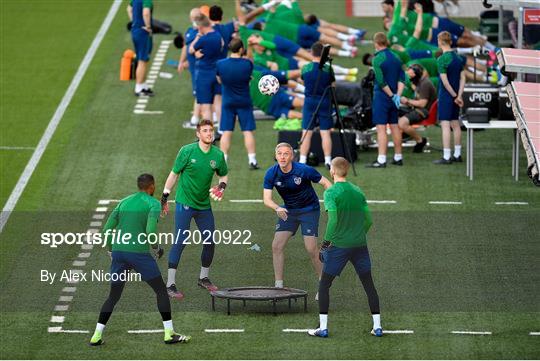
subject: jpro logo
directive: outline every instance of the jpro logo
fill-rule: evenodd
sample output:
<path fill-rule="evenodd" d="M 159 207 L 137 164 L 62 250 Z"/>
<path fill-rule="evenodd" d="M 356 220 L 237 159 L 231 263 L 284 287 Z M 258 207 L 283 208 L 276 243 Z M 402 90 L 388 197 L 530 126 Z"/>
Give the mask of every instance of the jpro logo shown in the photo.
<path fill-rule="evenodd" d="M 492 97 L 491 93 L 475 92 L 470 95 L 469 100 L 471 102 L 483 102 L 487 103 L 491 102 L 492 98 Z"/>

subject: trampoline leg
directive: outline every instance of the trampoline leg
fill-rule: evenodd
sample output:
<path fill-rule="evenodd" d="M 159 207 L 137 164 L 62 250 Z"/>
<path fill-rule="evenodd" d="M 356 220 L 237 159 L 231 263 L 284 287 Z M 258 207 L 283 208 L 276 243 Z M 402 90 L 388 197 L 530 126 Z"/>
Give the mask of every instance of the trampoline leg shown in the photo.
<path fill-rule="evenodd" d="M 304 312 L 307 312 L 307 296 L 308 295 L 304 296 Z"/>
<path fill-rule="evenodd" d="M 246 305 L 246 300 L 243 300 L 243 307 L 247 306 Z"/>
<path fill-rule="evenodd" d="M 215 311 L 215 297 L 213 296 L 211 297 L 212 301 L 212 311 Z"/>
<path fill-rule="evenodd" d="M 288 301 L 288 307 L 290 311 L 291 308 L 291 298 L 289 298 Z"/>
<path fill-rule="evenodd" d="M 230 299 L 227 299 L 227 315 L 230 315 Z"/>
<path fill-rule="evenodd" d="M 273 305 L 273 310 L 274 316 L 277 316 L 276 304 L 276 300 L 275 299 L 272 301 Z"/>

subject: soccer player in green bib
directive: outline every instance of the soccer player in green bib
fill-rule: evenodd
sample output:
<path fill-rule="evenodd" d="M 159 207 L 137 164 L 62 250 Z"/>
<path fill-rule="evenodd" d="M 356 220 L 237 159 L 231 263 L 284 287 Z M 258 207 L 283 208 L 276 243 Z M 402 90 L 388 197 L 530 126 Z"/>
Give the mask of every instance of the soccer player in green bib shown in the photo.
<path fill-rule="evenodd" d="M 167 202 L 172 189 L 178 180 L 178 186 L 176 194 L 175 227 L 175 240 L 169 253 L 168 264 L 167 292 L 171 298 L 182 299 L 183 295 L 176 287 L 176 272 L 184 246 L 191 242 L 190 231 L 191 219 L 194 219 L 201 234 L 203 246 L 201 258 L 202 263 L 198 285 L 210 291 L 214 291 L 218 289 L 209 279 L 209 269 L 213 259 L 215 246 L 213 237 L 215 228 L 214 218 L 211 207 L 210 198 L 217 201 L 221 200 L 228 181 L 228 170 L 224 154 L 218 147 L 212 145 L 214 136 L 214 127 L 211 120 L 202 120 L 197 126 L 196 135 L 199 141 L 183 146 L 179 151 L 170 174 L 165 184 L 161 201 L 163 217 L 169 210 Z M 212 179 L 216 173 L 219 177 L 219 184 L 211 188 Z"/>
<path fill-rule="evenodd" d="M 328 216 L 327 229 L 320 253 L 320 257 L 323 264 L 323 270 L 319 285 L 319 327 L 308 331 L 309 335 L 319 337 L 328 337 L 329 290 L 335 277 L 339 275 L 348 262 L 352 263 L 359 277 L 367 296 L 373 320 L 373 327 L 371 333 L 375 336 L 379 337 L 383 335 L 380 318 L 379 298 L 372 279 L 371 270 L 371 263 L 367 246 L 367 233 L 372 224 L 371 216 L 365 196 L 360 188 L 346 180 L 350 164 L 345 158 L 337 157 L 332 160 L 330 172 L 335 184 L 324 191 L 324 203 Z"/>
<path fill-rule="evenodd" d="M 107 236 L 107 243 L 111 258 L 111 279 L 119 279 L 131 269 L 141 274 L 141 278 L 150 285 L 156 294 L 158 308 L 163 320 L 164 330 L 164 342 L 168 344 L 188 342 L 191 337 L 175 333 L 173 328 L 170 303 L 165 285 L 156 261 L 150 253 L 149 245 L 152 241 L 149 236 L 157 233 L 157 225 L 161 208 L 159 201 L 152 196 L 155 190 L 154 176 L 147 174 L 143 174 L 138 177 L 137 182 L 139 191 L 121 200 L 109 217 L 104 227 L 103 233 Z M 110 293 L 101 310 L 96 328 L 90 342 L 91 346 L 103 345 L 102 334 L 116 304 L 119 300 L 125 285 L 125 281 L 111 281 Z M 158 244 L 152 244 L 154 256 L 159 259 L 163 254 L 163 250 Z M 110 230 L 117 230 L 119 235 L 111 238 Z M 129 240 L 124 236 L 129 235 Z"/>

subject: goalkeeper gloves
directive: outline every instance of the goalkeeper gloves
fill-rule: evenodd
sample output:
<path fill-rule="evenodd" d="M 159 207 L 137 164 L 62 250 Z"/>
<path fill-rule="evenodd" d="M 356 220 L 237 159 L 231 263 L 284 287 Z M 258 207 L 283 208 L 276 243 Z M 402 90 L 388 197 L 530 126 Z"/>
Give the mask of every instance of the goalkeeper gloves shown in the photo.
<path fill-rule="evenodd" d="M 324 263 L 324 255 L 328 249 L 331 245 L 331 243 L 332 242 L 324 240 L 326 241 L 323 241 L 320 247 L 319 254 L 319 260 L 322 262 L 320 263 Z"/>
<path fill-rule="evenodd" d="M 163 256 L 164 252 L 163 248 L 162 248 L 158 246 L 157 248 L 152 248 L 152 253 L 155 260 L 159 259 Z"/>
<path fill-rule="evenodd" d="M 170 192 L 164 191 L 161 198 L 160 203 L 161 201 L 161 217 L 163 217 L 168 214 L 169 210 L 168 202 L 168 198 L 170 194 Z"/>
<path fill-rule="evenodd" d="M 220 182 L 219 185 L 213 187 L 209 190 L 210 196 L 214 201 L 221 201 L 223 197 L 223 194 L 226 188 L 227 184 L 224 182 Z"/>

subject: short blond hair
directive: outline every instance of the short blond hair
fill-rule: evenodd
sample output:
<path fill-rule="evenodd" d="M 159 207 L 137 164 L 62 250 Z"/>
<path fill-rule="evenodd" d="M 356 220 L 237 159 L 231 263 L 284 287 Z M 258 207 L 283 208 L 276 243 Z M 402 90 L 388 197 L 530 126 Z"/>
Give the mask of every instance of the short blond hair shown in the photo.
<path fill-rule="evenodd" d="M 452 42 L 452 38 L 450 33 L 448 31 L 444 31 L 440 33 L 439 32 L 437 39 L 438 37 L 438 41 L 439 41 L 445 45 L 450 46 L 451 46 Z"/>
<path fill-rule="evenodd" d="M 278 149 L 282 147 L 285 147 L 289 148 L 293 153 L 294 149 L 293 148 L 290 144 L 285 142 L 280 142 L 282 143 L 277 144 L 275 148 L 275 152 L 277 153 Z"/>
<path fill-rule="evenodd" d="M 345 158 L 341 157 L 335 157 L 331 162 L 331 167 L 336 175 L 340 177 L 345 177 L 347 176 L 350 165 L 350 163 Z"/>
<path fill-rule="evenodd" d="M 387 37 L 385 33 L 381 32 L 378 32 L 374 34 L 373 38 L 373 42 L 381 46 L 388 46 L 389 44 L 388 38 Z"/>

